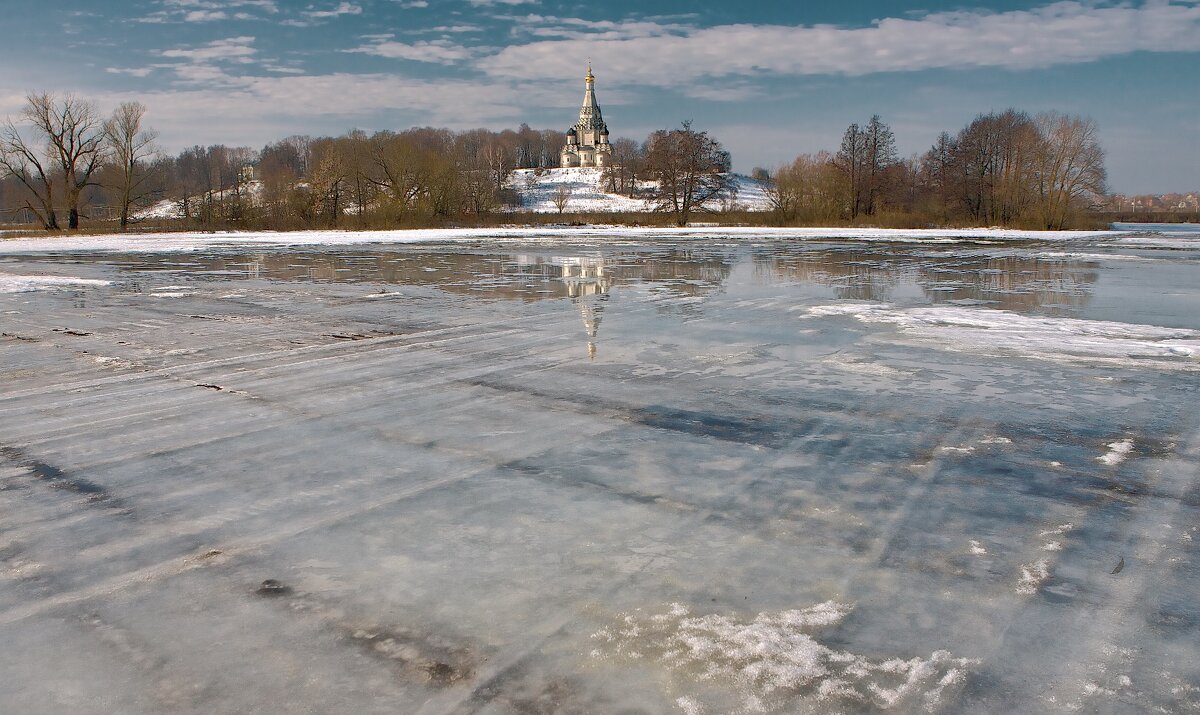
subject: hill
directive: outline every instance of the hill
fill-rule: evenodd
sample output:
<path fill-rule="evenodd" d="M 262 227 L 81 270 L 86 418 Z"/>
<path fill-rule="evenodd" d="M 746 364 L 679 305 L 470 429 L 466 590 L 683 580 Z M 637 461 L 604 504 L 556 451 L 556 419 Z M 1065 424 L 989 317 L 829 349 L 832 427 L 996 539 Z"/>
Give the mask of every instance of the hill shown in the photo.
<path fill-rule="evenodd" d="M 569 191 L 570 195 L 564 210 L 569 213 L 616 212 L 639 212 L 653 210 L 653 204 L 643 198 L 634 198 L 605 191 L 602 179 L 602 168 L 554 168 L 541 170 L 521 169 L 514 171 L 507 186 L 516 192 L 520 200 L 514 210 L 538 213 L 555 213 L 559 211 L 554 201 L 561 190 Z M 730 208 L 754 211 L 770 211 L 771 205 L 766 192 L 767 184 L 744 175 L 732 174 L 732 182 L 736 192 L 726 201 Z M 650 182 L 642 182 L 641 187 L 644 191 L 653 187 Z"/>
<path fill-rule="evenodd" d="M 554 200 L 562 189 L 570 193 L 563 211 L 567 213 L 608 213 L 652 211 L 655 205 L 645 197 L 654 187 L 652 182 L 638 182 L 641 195 L 633 198 L 605 190 L 601 168 L 552 168 L 548 169 L 518 169 L 512 173 L 506 185 L 517 197 L 517 203 L 507 209 L 511 212 L 552 213 L 560 212 Z M 723 208 L 733 210 L 766 211 L 771 209 L 766 183 L 741 174 L 731 174 L 734 193 L 725 200 Z M 177 198 L 165 199 L 134 213 L 135 220 L 175 220 L 183 218 L 182 204 Z M 240 195 L 253 205 L 262 202 L 263 182 L 251 181 L 240 186 Z M 233 196 L 233 188 L 213 193 L 213 198 L 218 201 Z"/>

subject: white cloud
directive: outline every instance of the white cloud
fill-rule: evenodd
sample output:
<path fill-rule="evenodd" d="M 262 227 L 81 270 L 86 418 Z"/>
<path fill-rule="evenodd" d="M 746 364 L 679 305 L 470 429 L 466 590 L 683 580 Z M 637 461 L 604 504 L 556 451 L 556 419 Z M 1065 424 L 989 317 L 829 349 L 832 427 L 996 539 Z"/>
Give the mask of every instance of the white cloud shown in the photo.
<path fill-rule="evenodd" d="M 696 27 L 677 23 L 665 23 L 653 20 L 628 21 L 592 20 L 530 14 L 525 16 L 505 16 L 501 18 L 514 22 L 513 34 L 537 37 L 563 39 L 614 40 L 662 36 L 672 34 L 686 35 Z"/>
<path fill-rule="evenodd" d="M 184 9 L 193 8 L 205 10 L 220 10 L 233 8 L 248 7 L 258 8 L 271 13 L 279 12 L 275 0 L 163 0 L 162 5 L 167 8 L 179 8 Z"/>
<path fill-rule="evenodd" d="M 495 76 L 525 79 L 555 79 L 577 72 L 581 58 L 589 56 L 605 74 L 625 82 L 665 87 L 712 77 L 746 77 L 767 74 L 794 75 L 851 75 L 944 68 L 987 67 L 1025 69 L 1084 62 L 1133 52 L 1200 51 L 1200 4 L 1155 1 L 1140 5 L 1103 6 L 1068 0 L 1029 10 L 1003 12 L 965 11 L 934 13 L 912 19 L 886 18 L 861 28 L 737 24 L 703 28 L 672 26 L 644 27 L 647 23 L 598 23 L 557 20 L 535 30 L 562 38 L 511 46 L 480 62 L 483 70 Z"/>
<path fill-rule="evenodd" d="M 177 22 L 211 22 L 232 18 L 240 20 L 261 19 L 243 9 L 254 9 L 269 14 L 274 14 L 280 12 L 275 0 L 162 0 L 159 5 L 164 8 L 143 17 L 133 18 L 134 22 L 157 24 Z M 241 11 L 229 13 L 237 8 Z"/>
<path fill-rule="evenodd" d="M 203 64 L 220 61 L 242 63 L 248 62 L 257 51 L 252 45 L 255 39 L 251 36 L 241 36 L 214 41 L 200 47 L 188 49 L 180 48 L 162 51 L 161 56 L 166 58 L 187 60 L 194 63 Z"/>
<path fill-rule="evenodd" d="M 526 4 L 539 4 L 541 0 L 468 0 L 469 4 L 475 7 L 483 7 L 499 5 L 507 5 L 512 6 Z"/>
<path fill-rule="evenodd" d="M 228 15 L 224 11 L 216 10 L 195 10 L 187 13 L 184 17 L 184 22 L 203 22 L 227 19 Z"/>
<path fill-rule="evenodd" d="M 138 99 L 149 107 L 164 146 L 177 148 L 194 144 L 223 143 L 256 146 L 292 133 L 339 132 L 364 123 L 385 123 L 377 128 L 398 128 L 420 125 L 444 126 L 455 129 L 514 125 L 525 118 L 525 104 L 550 104 L 557 99 L 552 88 L 540 84 L 523 86 L 472 80 L 420 80 L 389 74 L 359 74 L 339 73 L 323 75 L 240 77 L 222 75 L 214 86 L 139 93 Z M 113 106 L 128 99 L 125 94 L 92 94 L 101 106 Z M 187 65 L 199 73 L 213 71 L 205 65 Z M 11 104 L 18 106 L 22 98 L 14 96 Z"/>
<path fill-rule="evenodd" d="M 435 26 L 419 32 L 438 33 L 444 33 L 453 34 L 483 32 L 484 28 L 478 25 L 466 24 L 460 24 L 456 25 L 447 25 Z"/>
<path fill-rule="evenodd" d="M 306 74 L 305 70 L 299 67 L 286 65 L 283 65 L 276 63 L 267 62 L 263 63 L 262 68 L 267 71 L 279 74 L 301 75 Z"/>
<path fill-rule="evenodd" d="M 361 6 L 348 2 L 343 1 L 337 7 L 327 10 L 310 10 L 303 13 L 312 18 L 325 18 L 336 17 L 344 15 L 361 15 L 363 11 Z"/>
<path fill-rule="evenodd" d="M 153 72 L 154 68 L 153 67 L 131 68 L 126 68 L 106 67 L 105 72 L 112 74 L 121 74 L 141 78 L 146 77 Z"/>
<path fill-rule="evenodd" d="M 394 59 L 404 59 L 428 63 L 447 64 L 454 64 L 470 58 L 475 54 L 473 50 L 443 39 L 410 43 L 399 42 L 388 37 L 378 37 L 367 44 L 345 51 L 352 53 L 359 53 Z"/>
<path fill-rule="evenodd" d="M 406 9 L 423 8 L 427 8 L 430 4 L 425 0 L 409 0 L 407 1 L 401 1 L 397 3 L 399 7 Z"/>

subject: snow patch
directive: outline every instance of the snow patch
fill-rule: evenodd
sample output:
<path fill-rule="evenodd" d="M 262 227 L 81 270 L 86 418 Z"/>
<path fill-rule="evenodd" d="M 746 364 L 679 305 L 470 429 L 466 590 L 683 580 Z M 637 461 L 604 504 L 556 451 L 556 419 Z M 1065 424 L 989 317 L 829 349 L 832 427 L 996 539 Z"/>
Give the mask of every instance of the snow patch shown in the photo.
<path fill-rule="evenodd" d="M 112 285 L 110 281 L 72 277 L 54 276 L 40 276 L 22 275 L 0 272 L 0 293 L 19 293 L 43 290 L 59 290 L 84 287 L 95 287 Z"/>
<path fill-rule="evenodd" d="M 1023 564 L 1020 568 L 1020 574 L 1016 588 L 1016 592 L 1021 595 L 1034 595 L 1051 576 L 1050 563 L 1044 557 L 1028 564 Z M 1040 547 L 1042 552 L 1057 552 L 1063 550 L 1063 543 L 1056 539 L 1047 537 L 1061 537 L 1075 528 L 1073 523 L 1067 522 L 1050 529 L 1039 531 L 1039 538 L 1044 540 Z"/>
<path fill-rule="evenodd" d="M 1074 528 L 1074 523 L 1066 523 L 1054 528 L 1055 529 L 1046 530 L 1039 532 L 1039 537 L 1056 536 L 1060 536 L 1068 532 Z"/>
<path fill-rule="evenodd" d="M 944 305 L 904 308 L 878 303 L 839 303 L 808 308 L 809 316 L 850 316 L 867 323 L 890 323 L 911 336 L 953 350 L 991 354 L 1010 354 L 1051 360 L 1116 362 L 1163 367 L 1200 368 L 1200 331 L 1094 320 L 1032 316 L 1002 310 Z"/>
<path fill-rule="evenodd" d="M 1049 562 L 1045 559 L 1040 559 L 1032 563 L 1021 565 L 1021 574 L 1015 591 L 1021 595 L 1035 595 L 1042 584 L 1048 580 L 1051 574 Z"/>
<path fill-rule="evenodd" d="M 975 447 L 971 446 L 956 447 L 954 446 L 942 446 L 938 448 L 938 452 L 945 453 L 968 454 L 975 452 Z"/>
<path fill-rule="evenodd" d="M 1131 440 L 1127 439 L 1107 444 L 1109 451 L 1105 454 L 1095 459 L 1100 462 L 1109 466 L 1116 466 L 1125 461 L 1134 448 L 1134 444 Z"/>
<path fill-rule="evenodd" d="M 598 658 L 613 656 L 657 662 L 679 676 L 730 688 L 747 712 L 792 712 L 798 699 L 851 701 L 885 709 L 902 705 L 935 708 L 945 688 L 962 681 L 968 668 L 979 661 L 953 657 L 948 651 L 936 651 L 927 658 L 873 660 L 849 652 L 835 650 L 819 642 L 811 633 L 844 621 L 852 607 L 832 600 L 808 608 L 757 614 L 750 622 L 719 614 L 695 616 L 683 604 L 672 604 L 662 613 L 646 616 L 638 612 L 618 616 L 615 624 L 592 635 L 602 645 L 591 653 Z M 690 695 L 675 701 L 681 707 L 702 708 L 698 695 Z"/>

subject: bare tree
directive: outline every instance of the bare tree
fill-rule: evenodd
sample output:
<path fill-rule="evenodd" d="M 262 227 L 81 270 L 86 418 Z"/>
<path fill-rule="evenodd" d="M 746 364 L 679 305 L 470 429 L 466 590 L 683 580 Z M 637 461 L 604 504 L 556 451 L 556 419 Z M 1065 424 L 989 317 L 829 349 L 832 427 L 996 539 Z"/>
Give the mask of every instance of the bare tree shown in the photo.
<path fill-rule="evenodd" d="M 612 150 L 610 160 L 603 170 L 603 179 L 609 192 L 622 194 L 632 198 L 636 192 L 638 175 L 642 170 L 643 157 L 637 142 L 627 138 L 618 138 L 612 142 Z"/>
<path fill-rule="evenodd" d="M 552 196 L 552 201 L 559 214 L 562 214 L 573 196 L 573 191 L 570 185 L 565 183 L 559 185 Z"/>
<path fill-rule="evenodd" d="M 94 105 L 69 94 L 60 101 L 49 93 L 29 94 L 22 115 L 46 146 L 46 157 L 60 175 L 63 182 L 68 216 L 68 229 L 79 228 L 79 211 L 80 195 L 86 187 L 95 185 L 93 177 L 105 158 L 104 126 Z M 5 144 L 34 166 L 43 185 L 45 198 L 44 207 L 48 218 L 53 212 L 51 178 L 36 159 L 37 152 L 28 147 L 11 124 L 5 134 Z M 47 228 L 57 228 L 56 221 L 46 220 Z"/>
<path fill-rule="evenodd" d="M 1098 203 L 1107 190 L 1103 151 L 1098 141 L 1096 125 L 1092 120 L 1055 113 L 1047 113 L 1037 116 L 1036 121 L 1042 140 L 1037 164 L 1039 213 L 1042 227 L 1061 229 L 1067 224 L 1072 212 Z"/>
<path fill-rule="evenodd" d="M 978 116 L 958 134 L 954 142 L 955 150 L 954 157 L 962 199 L 972 219 L 994 225 L 1011 225 L 1020 221 L 1034 200 L 1034 177 L 1037 153 L 1040 142 L 1037 126 L 1026 113 L 1010 109 L 1004 112 Z"/>
<path fill-rule="evenodd" d="M 336 139 L 320 139 L 312 142 L 311 151 L 314 157 L 315 166 L 309 173 L 309 181 L 315 203 L 315 209 L 322 215 L 327 216 L 328 226 L 336 228 L 343 209 L 343 197 L 347 192 L 349 171 Z"/>
<path fill-rule="evenodd" d="M 954 140 L 948 132 L 942 131 L 936 141 L 920 159 L 920 181 L 924 191 L 928 209 L 939 222 L 944 223 L 949 219 L 952 206 L 952 197 L 956 195 L 955 188 L 958 182 L 956 167 L 956 159 L 957 147 Z"/>
<path fill-rule="evenodd" d="M 776 222 L 781 224 L 822 222 L 827 223 L 838 218 L 843 206 L 845 180 L 833 159 L 826 151 L 818 154 L 808 154 L 799 156 L 790 164 L 777 169 L 766 190 Z"/>
<path fill-rule="evenodd" d="M 878 209 L 881 196 L 885 193 L 890 169 L 898 163 L 894 134 L 889 126 L 882 122 L 879 115 L 873 115 L 863 131 L 865 142 L 864 167 L 863 176 L 866 194 L 864 212 L 872 216 Z"/>
<path fill-rule="evenodd" d="M 884 124 L 878 115 L 873 115 L 865 127 L 860 128 L 858 124 L 851 124 L 844 134 L 841 146 L 835 158 L 836 165 L 846 177 L 849 189 L 847 204 L 849 216 L 852 220 L 860 214 L 873 215 L 879 207 L 880 199 L 886 189 L 886 181 L 891 167 L 897 163 L 894 134 L 888 125 Z"/>
<path fill-rule="evenodd" d="M 845 131 L 841 144 L 835 158 L 836 165 L 845 177 L 848 194 L 846 198 L 847 213 L 851 219 L 855 219 L 862 210 L 863 198 L 863 181 L 862 177 L 866 151 L 866 135 L 857 123 L 852 123 Z"/>
<path fill-rule="evenodd" d="M 370 180 L 371 158 L 371 146 L 370 139 L 364 131 L 355 129 L 338 140 L 338 150 L 348 174 L 350 197 L 357 220 L 360 225 L 364 224 L 368 208 L 374 201 L 379 187 Z"/>
<path fill-rule="evenodd" d="M 48 163 L 43 163 L 40 154 L 29 147 L 12 121 L 8 119 L 0 132 L 0 167 L 6 175 L 15 178 L 27 191 L 29 195 L 22 204 L 35 215 L 46 230 L 56 230 L 60 228 L 55 208 L 54 185 Z"/>
<path fill-rule="evenodd" d="M 708 204 L 718 202 L 729 193 L 730 155 L 716 139 L 703 132 L 692 130 L 690 122 L 683 122 L 681 129 L 656 131 L 647 140 L 645 152 L 645 165 L 648 176 L 659 183 L 653 195 L 659 210 L 672 212 L 677 226 L 686 225 L 692 212 L 706 210 Z"/>
<path fill-rule="evenodd" d="M 117 169 L 117 186 L 119 209 L 119 225 L 123 231 L 129 223 L 131 206 L 145 198 L 148 193 L 143 190 L 149 175 L 142 166 L 143 162 L 157 153 L 154 143 L 158 135 L 154 130 L 142 128 L 142 121 L 147 108 L 139 102 L 125 102 L 118 107 L 104 126 L 104 130 L 109 149 Z"/>

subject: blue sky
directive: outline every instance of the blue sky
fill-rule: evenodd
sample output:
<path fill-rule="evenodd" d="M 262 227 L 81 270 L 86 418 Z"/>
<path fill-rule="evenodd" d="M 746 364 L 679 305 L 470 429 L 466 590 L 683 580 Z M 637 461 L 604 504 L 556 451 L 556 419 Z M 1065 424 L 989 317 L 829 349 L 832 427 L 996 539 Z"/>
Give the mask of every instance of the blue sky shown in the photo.
<path fill-rule="evenodd" d="M 27 90 L 75 91 L 107 108 L 130 98 L 144 102 L 166 150 L 193 144 L 260 145 L 290 134 L 339 134 L 349 129 L 400 129 L 416 125 L 503 128 L 521 124 L 564 129 L 575 120 L 587 58 L 594 62 L 599 99 L 613 135 L 642 139 L 651 131 L 688 119 L 726 143 L 739 170 L 785 163 L 799 153 L 835 148 L 846 125 L 878 113 L 894 128 L 902 154 L 926 150 L 941 130 L 955 131 L 980 112 L 1016 107 L 1032 112 L 1055 110 L 1092 116 L 1101 127 L 1113 190 L 1133 193 L 1200 189 L 1200 0 L 1099 3 L 1088 2 L 924 3 L 909 6 L 860 0 L 818 5 L 800 2 L 606 2 L 587 5 L 537 0 L 5 0 L 5 42 L 0 48 L 0 114 L 15 115 Z"/>

